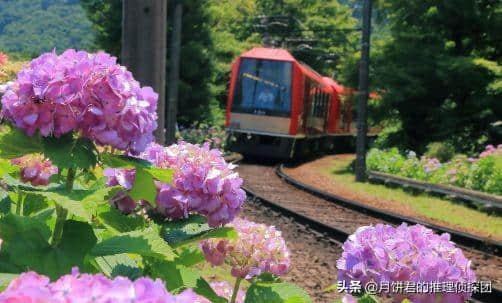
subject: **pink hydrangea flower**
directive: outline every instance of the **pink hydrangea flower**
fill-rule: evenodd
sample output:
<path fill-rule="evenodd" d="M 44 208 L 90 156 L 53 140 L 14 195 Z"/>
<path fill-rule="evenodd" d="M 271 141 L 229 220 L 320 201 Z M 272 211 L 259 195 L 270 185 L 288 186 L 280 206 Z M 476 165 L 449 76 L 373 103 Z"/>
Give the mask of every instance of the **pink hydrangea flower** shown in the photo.
<path fill-rule="evenodd" d="M 496 147 L 493 145 L 487 145 L 485 149 L 479 156 L 479 158 L 482 158 L 487 157 L 492 155 L 501 156 L 502 156 L 502 144 L 500 144 Z"/>
<path fill-rule="evenodd" d="M 463 254 L 461 249 L 457 248 L 450 238 L 449 234 L 437 235 L 431 230 L 420 225 L 408 226 L 404 223 L 398 227 L 379 224 L 375 226 L 367 226 L 361 227 L 344 243 L 342 257 L 337 261 L 338 275 L 338 281 L 345 281 L 346 285 L 350 285 L 350 281 L 360 281 L 362 288 L 368 283 L 394 282 L 398 281 L 415 283 L 420 282 L 448 282 L 469 284 L 475 282 L 475 274 L 471 267 L 471 263 Z M 436 293 L 392 294 L 396 300 L 401 300 L 407 297 L 413 302 L 417 303 L 434 302 L 465 302 L 472 295 L 467 292 L 462 293 Z M 440 296 L 441 301 L 436 301 L 436 296 Z"/>
<path fill-rule="evenodd" d="M 159 168 L 172 168 L 174 172 L 172 184 L 164 184 L 156 181 L 157 191 L 157 206 L 156 211 L 168 218 L 175 219 L 185 218 L 191 213 L 197 213 L 205 215 L 208 219 L 208 224 L 212 227 L 220 226 L 233 220 L 240 211 L 246 197 L 245 193 L 242 189 L 242 180 L 234 170 L 235 166 L 226 162 L 218 150 L 209 148 L 207 144 L 202 146 L 181 142 L 168 147 L 164 147 L 152 142 L 139 157 L 149 161 Z M 107 178 L 108 186 L 120 185 L 126 189 L 130 189 L 135 179 L 134 170 L 114 169 L 106 169 L 104 174 Z M 131 201 L 123 200 L 124 195 L 113 203 L 132 205 Z"/>
<path fill-rule="evenodd" d="M 2 52 L 0 52 L 0 65 L 2 65 L 8 62 L 8 58 L 7 54 L 6 54 Z"/>
<path fill-rule="evenodd" d="M 94 54 L 69 49 L 59 56 L 54 52 L 44 54 L 30 62 L 29 66 L 20 71 L 16 80 L 6 91 L 2 98 L 2 107 L 1 116 L 8 119 L 31 136 L 37 131 L 43 136 L 58 136 L 75 131 L 101 145 L 109 145 L 115 148 L 133 153 L 140 153 L 153 139 L 153 132 L 157 126 L 156 106 L 158 95 L 149 87 L 142 88 L 125 67 L 116 64 L 116 58 L 102 52 Z"/>
<path fill-rule="evenodd" d="M 9 284 L 6 290 L 0 293 L 0 302 L 39 303 L 77 303 L 84 302 L 107 303 L 190 303 L 196 302 L 198 296 L 192 292 L 181 295 L 175 296 L 169 293 L 166 289 L 163 281 L 158 279 L 142 278 L 132 281 L 124 277 L 118 277 L 110 279 L 100 274 L 79 274 L 78 269 L 74 269 L 71 274 L 63 276 L 54 282 L 50 282 L 49 278 L 39 274 L 32 272 L 23 273 Z"/>
<path fill-rule="evenodd" d="M 50 160 L 45 159 L 42 155 L 38 154 L 31 154 L 16 158 L 12 159 L 11 163 L 20 167 L 21 169 L 21 180 L 26 183 L 30 183 L 34 186 L 43 185 L 49 185 L 49 178 L 53 175 L 58 173 L 58 168 L 54 166 Z"/>
<path fill-rule="evenodd" d="M 207 261 L 216 266 L 220 265 L 224 262 L 228 264 L 232 267 L 231 272 L 234 277 L 249 279 L 262 273 L 267 272 L 277 275 L 283 275 L 289 270 L 290 264 L 290 253 L 282 236 L 280 231 L 276 230 L 274 226 L 267 226 L 263 224 L 259 224 L 240 218 L 236 218 L 233 222 L 228 225 L 236 230 L 239 236 L 238 239 L 232 240 L 210 239 L 202 241 L 200 245 Z"/>

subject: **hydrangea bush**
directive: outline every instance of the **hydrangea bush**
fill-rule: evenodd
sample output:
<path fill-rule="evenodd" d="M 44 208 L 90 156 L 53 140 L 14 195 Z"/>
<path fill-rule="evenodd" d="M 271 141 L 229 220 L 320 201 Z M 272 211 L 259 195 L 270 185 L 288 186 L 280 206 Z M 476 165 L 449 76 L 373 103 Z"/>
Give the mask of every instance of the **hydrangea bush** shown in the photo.
<path fill-rule="evenodd" d="M 484 151 L 474 158 L 469 158 L 464 155 L 456 155 L 450 161 L 441 163 L 438 159 L 425 156 L 418 158 L 414 152 L 409 152 L 404 156 L 396 147 L 388 150 L 371 149 L 368 153 L 367 158 L 367 166 L 369 170 L 392 174 L 438 184 L 443 184 L 456 186 L 485 192 L 498 195 L 502 195 L 502 143 L 497 146 L 488 145 Z"/>
<path fill-rule="evenodd" d="M 398 282 L 426 283 L 431 282 L 450 282 L 456 285 L 463 283 L 468 286 L 476 281 L 475 274 L 471 268 L 471 262 L 464 256 L 462 252 L 450 239 L 449 234 L 437 235 L 431 230 L 420 225 L 408 226 L 404 223 L 397 227 L 382 224 L 361 227 L 344 242 L 342 256 L 337 262 L 338 280 L 350 285 L 351 281 L 360 281 L 363 290 L 370 282 L 381 286 L 383 281 L 390 284 Z M 436 302 L 464 302 L 471 297 L 471 292 L 422 292 L 413 293 L 395 292 L 379 293 L 383 296 L 392 296 L 394 301 L 400 302 L 404 299 L 408 299 L 415 303 Z"/>
<path fill-rule="evenodd" d="M 287 250 L 278 230 L 246 221 L 247 230 L 243 234 L 236 231 L 241 221 L 236 219 L 246 198 L 241 179 L 235 171 L 235 166 L 226 162 L 219 151 L 206 144 L 202 146 L 183 142 L 166 147 L 153 143 L 153 132 L 156 127 L 157 94 L 149 87 L 141 87 L 126 68 L 117 64 L 116 59 L 103 52 L 96 53 L 68 50 L 59 55 L 54 52 L 44 54 L 30 62 L 4 90 L 1 113 L 4 123 L 0 128 L 0 185 L 3 190 L 0 207 L 0 302 L 203 302 L 223 303 L 228 302 L 312 302 L 302 289 L 276 278 L 264 277 L 260 273 L 283 274 L 289 265 Z M 233 286 L 225 282 L 207 283 L 196 266 L 205 260 L 199 241 L 216 239 L 238 244 L 240 237 L 255 239 L 260 246 L 239 248 L 242 256 L 253 253 L 258 264 L 248 264 L 254 270 L 245 274 L 250 279 L 247 292 L 240 288 L 240 277 Z M 258 239 L 265 236 L 276 240 Z M 2 283 L 13 278 L 9 285 Z"/>

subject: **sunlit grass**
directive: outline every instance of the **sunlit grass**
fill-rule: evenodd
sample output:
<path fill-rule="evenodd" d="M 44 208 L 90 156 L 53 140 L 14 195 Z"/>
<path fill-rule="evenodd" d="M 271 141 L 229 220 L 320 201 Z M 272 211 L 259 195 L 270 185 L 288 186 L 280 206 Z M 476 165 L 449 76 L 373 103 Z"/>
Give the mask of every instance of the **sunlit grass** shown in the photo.
<path fill-rule="evenodd" d="M 8 62 L 0 66 L 0 83 L 3 83 L 11 80 L 15 78 L 17 73 L 28 63 L 25 61 L 17 61 L 9 60 Z"/>
<path fill-rule="evenodd" d="M 418 214 L 428 218 L 449 223 L 469 230 L 483 236 L 490 236 L 498 240 L 502 240 L 502 217 L 488 214 L 452 201 L 429 195 L 424 193 L 416 194 L 404 190 L 400 188 L 392 188 L 381 184 L 363 183 L 355 182 L 354 175 L 349 168 L 353 158 L 346 158 L 342 159 L 338 158 L 332 161 L 326 168 L 322 169 L 322 173 L 329 177 L 336 186 L 343 186 L 355 192 L 369 194 L 378 199 L 385 200 L 392 205 L 393 211 L 399 213 L 400 208 L 404 206 L 408 207 Z"/>

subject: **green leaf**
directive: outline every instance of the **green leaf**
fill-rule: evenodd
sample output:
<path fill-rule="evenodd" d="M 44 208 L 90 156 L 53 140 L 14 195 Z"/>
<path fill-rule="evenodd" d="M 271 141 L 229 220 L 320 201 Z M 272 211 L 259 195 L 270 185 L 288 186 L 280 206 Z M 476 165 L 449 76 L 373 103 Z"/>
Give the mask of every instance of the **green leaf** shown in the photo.
<path fill-rule="evenodd" d="M 97 162 L 97 151 L 93 142 L 88 139 L 82 138 L 74 138 L 73 134 L 69 133 L 58 138 L 52 137 L 48 137 L 42 138 L 43 154 L 53 162 L 53 164 L 60 168 L 72 168 L 76 167 L 78 168 L 87 169 L 95 166 Z"/>
<path fill-rule="evenodd" d="M 161 229 L 162 236 L 168 243 L 174 247 L 178 247 L 184 245 L 197 241 L 210 238 L 225 238 L 234 239 L 239 237 L 233 228 L 226 227 L 211 229 L 207 223 L 207 219 L 200 215 L 191 215 L 188 219 L 165 222 L 161 224 L 162 228 Z"/>
<path fill-rule="evenodd" d="M 154 181 L 153 176 L 146 171 L 145 169 L 141 168 L 136 168 L 136 172 L 135 181 L 130 191 L 128 192 L 130 197 L 136 201 L 141 200 L 145 200 L 149 202 L 154 207 L 156 207 L 156 198 L 157 190 Z"/>
<path fill-rule="evenodd" d="M 29 137 L 22 131 L 18 129 L 13 127 L 8 127 L 10 128 L 7 132 L 0 133 L 0 158 L 10 159 L 28 154 L 41 152 L 42 148 L 39 136 L 35 136 Z"/>
<path fill-rule="evenodd" d="M 193 269 L 187 267 L 183 265 L 172 262 L 154 262 L 152 265 L 153 277 L 160 278 L 165 281 L 167 288 L 171 291 L 180 290 L 186 288 L 191 288 L 198 294 L 206 298 L 215 303 L 226 303 L 227 300 L 217 295 L 211 287 L 208 282 L 201 277 L 200 273 Z"/>
<path fill-rule="evenodd" d="M 29 193 L 45 197 L 68 211 L 69 214 L 82 218 L 89 222 L 92 221 L 92 212 L 93 208 L 100 204 L 107 203 L 109 198 L 120 189 L 117 187 L 107 187 L 95 190 L 76 190 L 68 191 L 64 189 L 59 189 L 47 191 L 23 191 L 23 193 Z"/>
<path fill-rule="evenodd" d="M 148 168 L 144 169 L 150 174 L 153 176 L 152 177 L 159 181 L 163 182 L 161 183 L 171 184 L 174 172 L 174 170 L 172 169 L 152 168 Z"/>
<path fill-rule="evenodd" d="M 133 157 L 124 155 L 116 155 L 108 153 L 102 153 L 100 156 L 102 162 L 104 166 L 115 168 L 149 168 L 153 165 L 149 162 L 140 158 Z"/>
<path fill-rule="evenodd" d="M 175 260 L 176 263 L 179 264 L 189 267 L 202 262 L 205 260 L 205 257 L 201 250 L 197 247 L 184 247 L 179 254 L 179 255 Z"/>
<path fill-rule="evenodd" d="M 6 174 L 14 173 L 19 171 L 19 167 L 11 164 L 10 161 L 4 159 L 0 159 L 0 176 L 2 176 Z"/>
<path fill-rule="evenodd" d="M 13 202 L 10 195 L 11 193 L 4 190 L 0 188 L 0 214 L 5 214 L 9 213 Z"/>
<path fill-rule="evenodd" d="M 91 214 L 88 212 L 84 206 L 84 201 L 76 201 L 71 198 L 72 193 L 65 191 L 42 191 L 38 192 L 32 192 L 47 198 L 68 211 L 69 214 L 82 218 L 89 222 L 92 220 Z"/>
<path fill-rule="evenodd" d="M 5 273 L 0 273 L 0 291 L 2 291 L 9 285 L 12 280 L 18 277 L 18 275 L 17 274 Z"/>
<path fill-rule="evenodd" d="M 176 256 L 172 249 L 160 236 L 157 230 L 153 228 L 149 228 L 145 230 L 134 231 L 111 237 L 99 242 L 93 249 L 91 253 L 95 256 L 104 256 L 127 253 L 136 254 L 147 257 L 152 257 L 167 260 L 173 260 Z"/>
<path fill-rule="evenodd" d="M 142 271 L 136 261 L 132 259 L 129 255 L 125 254 L 119 254 L 115 255 L 97 257 L 95 259 L 101 270 L 104 274 L 110 277 L 123 276 L 127 277 L 133 280 L 138 278 L 142 276 Z"/>
<path fill-rule="evenodd" d="M 362 297 L 358 298 L 358 303 L 379 303 L 379 301 L 376 296 L 368 294 L 364 294 Z"/>
<path fill-rule="evenodd" d="M 156 207 L 156 198 L 157 190 L 154 181 L 155 179 L 164 183 L 172 183 L 173 170 L 171 169 L 154 168 L 151 163 L 145 160 L 133 157 L 121 155 L 115 155 L 106 153 L 101 155 L 101 161 L 106 166 L 117 168 L 135 168 L 136 172 L 135 181 L 132 188 L 129 192 L 130 197 L 136 200 L 145 200 L 151 203 L 152 207 Z"/>
<path fill-rule="evenodd" d="M 46 225 L 36 219 L 10 214 L 0 219 L 0 236 L 3 240 L 2 247 L 2 252 L 8 255 L 11 262 L 15 265 L 23 268 L 23 271 L 29 270 L 33 270 L 39 273 L 47 275 L 52 279 L 58 278 L 61 275 L 69 273 L 73 266 L 83 266 L 85 257 L 88 252 L 94 245 L 96 241 L 92 228 L 89 224 L 82 222 L 69 220 L 65 222 L 61 242 L 55 247 L 49 244 L 50 231 Z"/>
<path fill-rule="evenodd" d="M 108 203 L 96 206 L 93 210 L 89 210 L 100 219 L 100 222 L 108 228 L 113 230 L 113 231 L 121 233 L 133 231 L 142 228 L 146 228 L 148 224 L 144 217 L 134 214 L 125 215 L 117 209 L 113 207 Z"/>
<path fill-rule="evenodd" d="M 246 296 L 245 303 L 259 303 L 263 302 L 272 303 L 308 303 L 312 302 L 309 296 L 304 290 L 297 286 L 293 284 L 285 282 L 279 283 L 265 283 L 259 282 L 251 285 L 247 291 Z"/>
<path fill-rule="evenodd" d="M 44 196 L 27 192 L 21 192 L 23 197 L 24 202 L 23 203 L 23 215 L 25 216 L 29 216 L 42 210 L 46 209 L 49 205 L 46 198 Z"/>

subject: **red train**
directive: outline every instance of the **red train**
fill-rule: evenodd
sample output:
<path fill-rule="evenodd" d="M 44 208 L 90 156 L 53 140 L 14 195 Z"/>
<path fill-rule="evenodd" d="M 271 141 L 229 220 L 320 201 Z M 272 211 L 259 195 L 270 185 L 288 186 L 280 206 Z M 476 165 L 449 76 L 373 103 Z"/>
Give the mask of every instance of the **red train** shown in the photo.
<path fill-rule="evenodd" d="M 233 65 L 226 111 L 226 126 L 233 139 L 228 141 L 231 150 L 247 155 L 283 158 L 295 158 L 326 150 L 333 150 L 335 143 L 343 137 L 349 141 L 353 137 L 352 116 L 352 105 L 354 90 L 341 86 L 331 78 L 323 77 L 306 65 L 298 61 L 285 49 L 269 48 L 254 48 L 240 56 Z"/>

